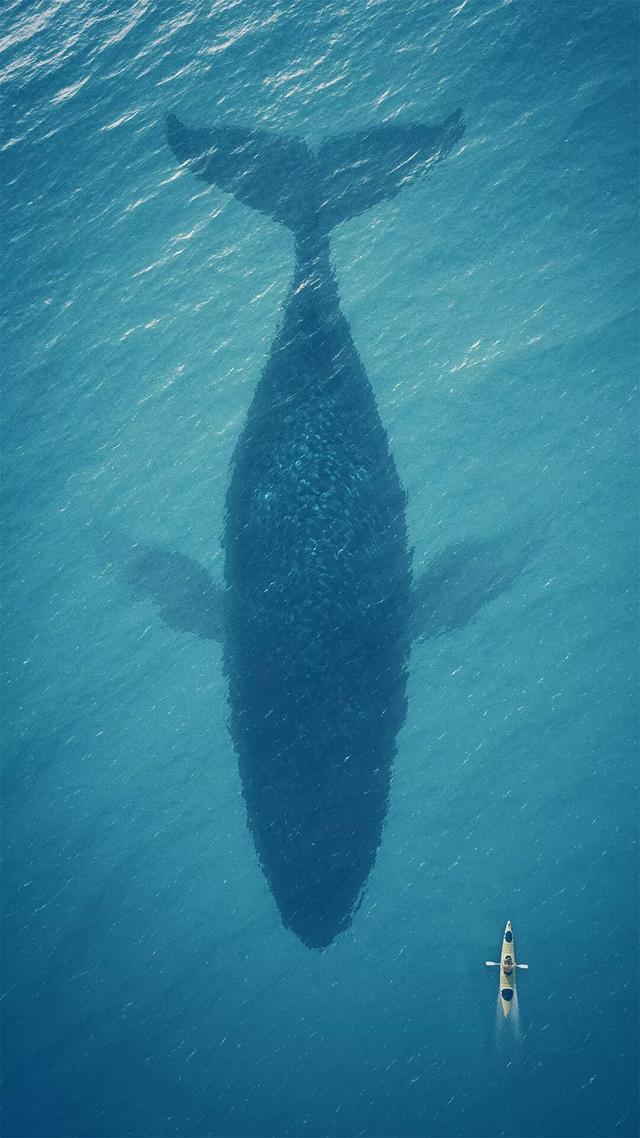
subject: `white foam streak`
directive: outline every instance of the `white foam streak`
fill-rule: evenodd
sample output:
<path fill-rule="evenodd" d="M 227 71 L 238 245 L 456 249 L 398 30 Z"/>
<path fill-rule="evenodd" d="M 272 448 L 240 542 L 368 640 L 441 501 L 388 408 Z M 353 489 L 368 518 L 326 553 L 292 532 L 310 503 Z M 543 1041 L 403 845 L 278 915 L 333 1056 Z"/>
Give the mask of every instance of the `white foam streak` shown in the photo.
<path fill-rule="evenodd" d="M 0 39 L 0 52 L 27 41 L 40 32 L 45 30 L 57 13 L 65 4 L 68 0 L 59 0 L 45 10 L 17 24 L 9 34 Z"/>

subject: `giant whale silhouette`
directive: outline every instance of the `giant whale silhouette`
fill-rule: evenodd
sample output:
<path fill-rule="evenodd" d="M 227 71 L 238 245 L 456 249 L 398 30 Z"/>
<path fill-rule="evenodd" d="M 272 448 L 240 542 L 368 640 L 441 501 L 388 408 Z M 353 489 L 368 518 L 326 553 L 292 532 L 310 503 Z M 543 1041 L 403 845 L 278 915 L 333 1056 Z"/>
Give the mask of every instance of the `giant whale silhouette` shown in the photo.
<path fill-rule="evenodd" d="M 248 822 L 258 856 L 284 923 L 310 948 L 324 948 L 350 924 L 380 845 L 397 734 L 405 718 L 410 626 L 411 571 L 405 520 L 405 499 L 369 381 L 340 308 L 328 241 L 333 226 L 394 195 L 446 155 L 464 133 L 458 111 L 439 126 L 388 126 L 328 140 L 314 154 L 303 141 L 240 128 L 188 129 L 172 114 L 167 119 L 168 140 L 177 158 L 199 177 L 290 228 L 295 240 L 295 270 L 279 328 L 233 456 L 224 521 L 225 588 L 220 609 L 207 573 L 178 554 L 148 550 L 139 555 L 133 577 L 164 603 L 164 616 L 173 624 L 205 636 L 222 636 L 230 707 L 230 729 L 238 756 Z"/>

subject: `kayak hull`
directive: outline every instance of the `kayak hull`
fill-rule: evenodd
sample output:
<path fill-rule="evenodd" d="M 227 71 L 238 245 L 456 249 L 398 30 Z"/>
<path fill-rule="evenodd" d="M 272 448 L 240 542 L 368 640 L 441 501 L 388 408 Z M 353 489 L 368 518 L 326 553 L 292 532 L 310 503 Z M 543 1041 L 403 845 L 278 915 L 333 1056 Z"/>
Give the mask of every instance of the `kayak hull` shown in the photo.
<path fill-rule="evenodd" d="M 504 1017 L 508 1017 L 512 1009 L 515 998 L 516 977 L 515 954 L 515 945 L 511 923 L 509 920 L 505 927 L 502 944 L 500 960 L 499 995 Z M 504 971 L 506 958 L 509 954 L 513 962 L 513 969 L 509 974 Z"/>

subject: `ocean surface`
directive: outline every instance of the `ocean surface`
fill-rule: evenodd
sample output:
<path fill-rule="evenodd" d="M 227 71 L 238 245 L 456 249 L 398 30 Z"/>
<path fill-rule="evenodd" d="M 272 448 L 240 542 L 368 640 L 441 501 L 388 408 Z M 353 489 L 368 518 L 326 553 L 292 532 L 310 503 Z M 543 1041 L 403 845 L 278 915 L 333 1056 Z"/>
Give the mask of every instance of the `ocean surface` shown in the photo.
<path fill-rule="evenodd" d="M 210 0 L 210 4 L 7 0 L 0 19 L 2 110 L 3 635 L 3 1107 L 6 1138 L 157 1136 L 255 1138 L 631 1137 L 638 1129 L 638 449 L 638 4 L 624 0 L 328 0 Z M 231 458 L 277 329 L 294 267 L 292 235 L 282 226 L 180 169 L 166 141 L 164 115 L 173 111 L 194 127 L 238 124 L 299 137 L 315 148 L 326 138 L 385 124 L 438 122 L 462 108 L 466 133 L 437 169 L 331 232 L 331 256 L 340 295 L 408 500 L 406 515 L 415 581 L 452 547 L 481 549 L 464 616 L 415 639 L 382 842 L 353 923 L 322 951 L 308 948 L 284 926 L 251 841 L 232 739 L 220 644 L 167 626 L 154 600 L 132 589 L 125 562 L 136 545 L 180 552 L 222 583 L 222 525 Z M 496 957 L 506 919 L 512 920 L 519 960 L 518 1005 L 506 1021 L 496 1005 L 497 977 L 483 962 Z M 486 588 L 492 552 L 514 568 L 499 589 Z"/>

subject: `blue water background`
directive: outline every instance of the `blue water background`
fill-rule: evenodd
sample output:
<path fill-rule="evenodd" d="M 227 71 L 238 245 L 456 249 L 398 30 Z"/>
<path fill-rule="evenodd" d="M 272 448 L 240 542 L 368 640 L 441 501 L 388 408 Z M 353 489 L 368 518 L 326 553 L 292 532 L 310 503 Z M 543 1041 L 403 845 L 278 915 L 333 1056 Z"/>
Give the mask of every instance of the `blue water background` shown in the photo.
<path fill-rule="evenodd" d="M 231 0 L 199 4 L 7 2 L 0 31 L 3 105 L 4 641 L 4 1134 L 15 1135 L 629 1136 L 637 1131 L 637 362 L 638 5 L 620 0 L 299 3 Z M 409 502 L 407 514 L 416 574 L 451 542 L 479 536 L 534 543 L 519 578 L 462 630 L 416 644 L 383 844 L 353 927 L 323 953 L 309 951 L 283 928 L 248 835 L 227 718 L 220 647 L 167 629 L 152 604 L 134 599 L 117 569 L 118 550 L 134 539 L 180 549 L 222 579 L 220 537 L 229 461 L 274 334 L 293 266 L 291 234 L 220 192 L 179 172 L 164 139 L 162 117 L 171 108 L 195 125 L 235 122 L 298 134 L 309 141 L 385 121 L 437 121 L 460 105 L 468 128 L 456 152 L 423 181 L 336 230 L 331 241 L 342 304 L 371 381 Z M 495 956 L 506 917 L 530 971 L 519 978 L 519 1018 L 502 1024 L 495 1008 L 496 976 L 482 962 Z"/>

